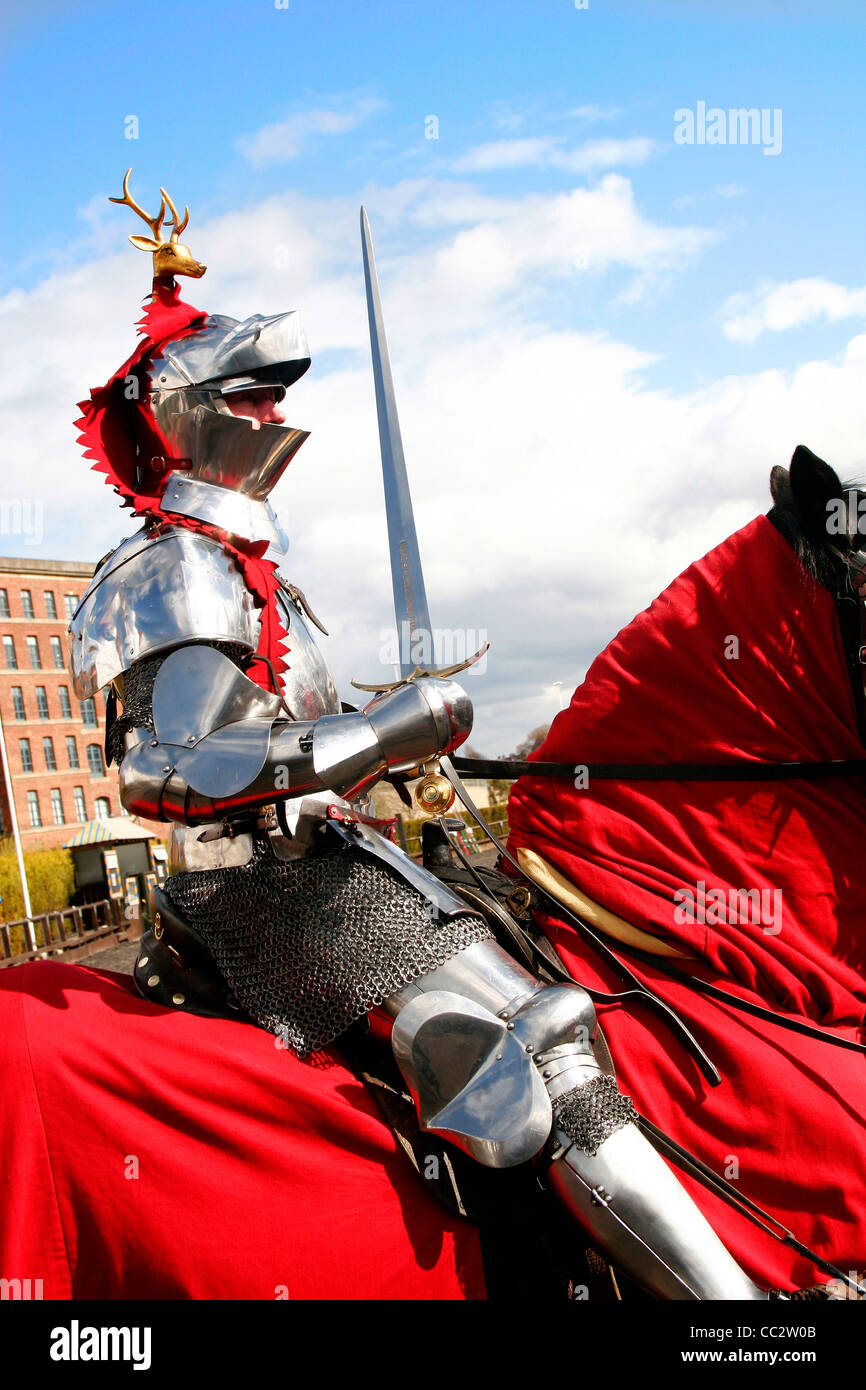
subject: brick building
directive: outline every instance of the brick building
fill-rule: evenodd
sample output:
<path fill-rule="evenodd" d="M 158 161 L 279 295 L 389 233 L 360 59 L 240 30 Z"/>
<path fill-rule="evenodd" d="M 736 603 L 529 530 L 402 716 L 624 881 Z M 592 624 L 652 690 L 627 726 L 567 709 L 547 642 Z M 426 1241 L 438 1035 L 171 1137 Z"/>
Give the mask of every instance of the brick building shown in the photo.
<path fill-rule="evenodd" d="M 71 837 L 77 825 L 87 820 L 125 814 L 119 800 L 117 768 L 106 768 L 103 750 L 105 718 L 104 697 L 79 703 L 73 692 L 67 666 L 67 625 L 93 573 L 93 565 L 74 562 L 0 557 L 0 707 L 23 850 L 58 847 Z M 3 834 L 12 833 L 6 785 L 0 778 L 0 816 Z"/>

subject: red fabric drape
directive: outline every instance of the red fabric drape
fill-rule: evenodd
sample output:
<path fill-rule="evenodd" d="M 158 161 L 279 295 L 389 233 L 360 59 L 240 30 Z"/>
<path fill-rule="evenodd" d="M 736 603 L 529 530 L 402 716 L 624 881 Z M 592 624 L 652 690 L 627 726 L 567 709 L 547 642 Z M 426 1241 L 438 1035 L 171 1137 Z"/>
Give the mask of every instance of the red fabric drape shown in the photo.
<path fill-rule="evenodd" d="M 0 1186 L 0 1277 L 41 1281 L 44 1299 L 476 1299 L 485 1295 L 477 1230 L 449 1214 L 425 1191 L 366 1090 L 334 1055 L 303 1063 L 267 1032 L 245 1024 L 172 1012 L 138 997 L 129 977 L 51 961 L 0 971 L 0 1139 L 6 1179 Z"/>
<path fill-rule="evenodd" d="M 526 776 L 512 790 L 510 847 L 534 849 L 592 898 L 629 922 L 694 957 L 686 968 L 745 997 L 859 1039 L 866 1009 L 866 889 L 861 868 L 866 795 L 863 779 L 751 783 L 592 783 L 586 788 Z M 759 517 L 692 566 L 609 644 L 534 757 L 564 762 L 717 762 L 742 757 L 777 761 L 863 757 L 832 597 L 808 577 L 793 551 L 767 518 Z M 715 1004 L 630 959 L 636 972 L 679 1008 L 723 1072 L 723 1086 L 709 1089 L 673 1037 L 644 1010 L 615 1006 L 600 1010 L 622 1081 L 645 1113 L 720 1170 L 735 1173 L 744 1193 L 770 1208 L 802 1238 L 843 1268 L 866 1267 L 866 1057 L 798 1036 Z M 727 1210 L 701 1194 L 721 1234 L 754 1276 L 789 1288 L 816 1278 L 814 1268 L 769 1243 Z M 616 979 L 561 923 L 551 928 L 579 981 L 616 989 Z M 740 892 L 758 889 L 765 897 L 746 911 Z"/>

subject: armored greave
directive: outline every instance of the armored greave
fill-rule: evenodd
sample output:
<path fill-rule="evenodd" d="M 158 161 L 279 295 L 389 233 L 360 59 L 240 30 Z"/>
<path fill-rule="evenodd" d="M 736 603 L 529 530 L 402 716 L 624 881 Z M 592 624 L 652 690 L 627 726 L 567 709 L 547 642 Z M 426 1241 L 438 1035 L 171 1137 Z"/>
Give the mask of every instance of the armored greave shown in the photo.
<path fill-rule="evenodd" d="M 422 1127 L 439 1132 L 481 1162 L 497 1168 L 524 1162 L 543 1151 L 550 1162 L 546 1179 L 590 1238 L 631 1278 L 664 1300 L 759 1300 L 767 1297 L 734 1261 L 683 1187 L 633 1122 L 634 1108 L 599 1067 L 590 1045 L 597 1024 L 591 999 L 578 985 L 543 986 L 493 942 L 474 944 L 400 991 L 383 1005 L 378 1026 L 390 1028 L 393 1051 L 416 1101 Z"/>

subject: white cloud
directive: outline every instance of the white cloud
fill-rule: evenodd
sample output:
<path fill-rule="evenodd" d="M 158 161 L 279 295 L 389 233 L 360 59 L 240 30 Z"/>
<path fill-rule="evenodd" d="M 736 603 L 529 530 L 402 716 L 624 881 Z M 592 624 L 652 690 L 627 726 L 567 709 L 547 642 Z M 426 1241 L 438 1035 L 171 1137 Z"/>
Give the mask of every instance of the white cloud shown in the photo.
<path fill-rule="evenodd" d="M 562 137 L 547 136 L 500 140 L 476 146 L 453 162 L 456 172 L 484 172 L 527 165 L 546 165 L 561 143 Z"/>
<path fill-rule="evenodd" d="M 298 156 L 312 137 L 319 135 L 341 135 L 352 129 L 362 121 L 382 108 L 384 102 L 374 97 L 358 98 L 353 105 L 344 109 L 328 109 L 324 108 L 295 112 L 283 121 L 263 127 L 253 135 L 241 137 L 236 145 L 250 163 L 258 168 L 288 161 Z"/>
<path fill-rule="evenodd" d="M 586 174 L 644 163 L 657 150 L 657 142 L 648 137 L 593 140 L 574 148 L 566 148 L 564 137 L 557 135 L 492 141 L 473 147 L 454 161 L 452 168 L 459 173 L 487 172 L 518 167 L 556 168 L 574 174 Z"/>
<path fill-rule="evenodd" d="M 766 331 L 784 331 L 823 319 L 833 322 L 847 318 L 866 315 L 866 287 L 848 288 L 822 278 L 803 278 L 783 283 L 763 283 L 752 293 L 731 296 L 725 303 L 722 310 L 724 335 L 730 339 L 751 344 Z"/>
<path fill-rule="evenodd" d="M 866 438 L 866 335 L 833 360 L 809 363 L 793 373 L 766 371 L 727 377 L 698 392 L 651 389 L 643 375 L 653 356 L 609 335 L 551 329 L 539 307 L 542 289 L 564 290 L 575 276 L 575 255 L 591 267 L 672 273 L 708 244 L 705 230 L 654 224 L 642 215 L 627 179 L 611 174 L 595 190 L 492 200 L 465 186 L 424 180 L 363 192 L 373 226 L 404 438 L 433 619 L 444 628 L 485 628 L 492 643 L 485 675 L 464 678 L 477 709 L 473 746 L 491 754 L 510 751 L 527 731 L 555 714 L 554 680 L 571 690 L 603 644 L 689 562 L 769 505 L 767 473 L 803 441 L 849 476 L 864 468 L 859 442 Z M 273 496 L 293 539 L 284 572 L 299 583 L 333 636 L 323 641 L 343 695 L 351 700 L 350 676 L 369 681 L 382 674 L 379 649 L 393 622 L 383 500 L 357 223 L 359 198 L 309 199 L 293 193 L 202 223 L 193 250 L 211 266 L 205 281 L 183 284 L 184 297 L 209 309 L 239 315 L 301 307 L 313 350 L 313 368 L 287 396 L 288 422 L 313 431 Z M 38 553 L 8 534 L 0 539 L 6 553 L 94 559 L 136 526 L 80 454 L 71 425 L 75 401 L 114 370 L 134 346 L 133 328 L 149 269 L 144 257 L 130 251 L 53 276 L 31 292 L 16 291 L 0 302 L 0 408 L 4 421 L 4 494 L 44 502 L 45 541 Z M 234 263 L 243 230 L 244 264 Z"/>
<path fill-rule="evenodd" d="M 622 114 L 622 109 L 618 107 L 603 107 L 592 104 L 586 104 L 568 111 L 566 115 L 593 123 L 615 119 Z"/>
<path fill-rule="evenodd" d="M 728 183 L 723 185 L 717 185 L 710 189 L 701 192 L 686 194 L 675 199 L 672 204 L 674 209 L 681 210 L 697 206 L 699 203 L 716 200 L 732 200 L 744 196 L 748 190 L 744 186 L 734 183 Z"/>

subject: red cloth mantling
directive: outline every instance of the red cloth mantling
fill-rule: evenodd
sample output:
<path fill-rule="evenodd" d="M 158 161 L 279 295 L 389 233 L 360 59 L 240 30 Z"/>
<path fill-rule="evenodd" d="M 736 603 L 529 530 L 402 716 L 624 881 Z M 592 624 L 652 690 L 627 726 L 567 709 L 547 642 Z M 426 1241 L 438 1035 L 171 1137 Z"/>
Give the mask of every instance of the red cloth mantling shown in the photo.
<path fill-rule="evenodd" d="M 862 870 L 866 791 L 862 777 L 744 783 L 594 781 L 580 790 L 570 782 L 522 777 L 510 795 L 510 848 L 535 850 L 595 902 L 693 959 L 676 964 L 744 998 L 834 1031 L 848 1040 L 866 1041 L 866 878 Z M 828 760 L 864 757 L 834 601 L 805 571 L 792 548 L 766 517 L 757 518 L 688 569 L 605 648 L 533 757 L 570 764 Z M 782 1220 L 802 1240 L 844 1269 L 866 1269 L 866 1130 L 862 1114 L 866 1056 L 790 1032 L 702 996 L 622 950 L 631 968 L 679 1012 L 720 1068 L 723 1084 L 710 1089 L 671 1032 L 641 1004 L 598 1008 L 623 1087 L 645 1114 Z M 759 1282 L 789 1288 L 825 1277 L 698 1189 L 695 1195 L 725 1243 Z M 578 981 L 601 990 L 621 990 L 623 982 L 563 922 L 550 922 L 549 932 Z M 740 895 L 756 888 L 761 895 L 757 912 Z"/>
<path fill-rule="evenodd" d="M 89 400 L 78 403 L 83 415 L 75 422 L 86 457 L 94 460 L 93 471 L 100 472 L 134 514 L 199 531 L 218 541 L 234 557 L 261 613 L 260 639 L 257 654 L 270 660 L 278 677 L 288 669 L 286 636 L 275 597 L 279 588 L 275 562 L 264 559 L 267 542 L 229 543 L 224 532 L 200 520 L 163 511 L 162 496 L 169 472 L 184 467 L 184 460 L 174 457 L 149 408 L 149 364 L 166 343 L 196 333 L 207 323 L 207 314 L 181 301 L 178 287 L 171 279 L 154 278 L 152 295 L 137 326 L 142 339 L 133 353 L 104 386 L 92 389 Z M 252 663 L 248 676 L 268 690 L 273 685 L 265 661 Z M 136 488 L 136 467 L 143 465 L 143 476 Z M 155 467 L 144 461 L 159 460 Z"/>
<path fill-rule="evenodd" d="M 123 504 L 140 514 L 158 507 L 161 490 L 170 467 L 171 451 L 147 404 L 150 387 L 148 360 L 169 341 L 188 336 L 204 327 L 208 315 L 180 300 L 179 289 L 173 281 L 156 278 L 143 315 L 136 326 L 142 339 L 133 353 L 104 386 L 91 390 L 89 399 L 78 403 L 83 415 L 74 422 L 81 432 L 78 438 L 86 457 L 94 460 L 93 469 L 106 475 L 106 479 L 121 496 Z M 136 494 L 135 477 L 136 464 L 151 459 L 162 459 L 170 466 L 153 469 L 147 463 L 141 493 Z"/>

